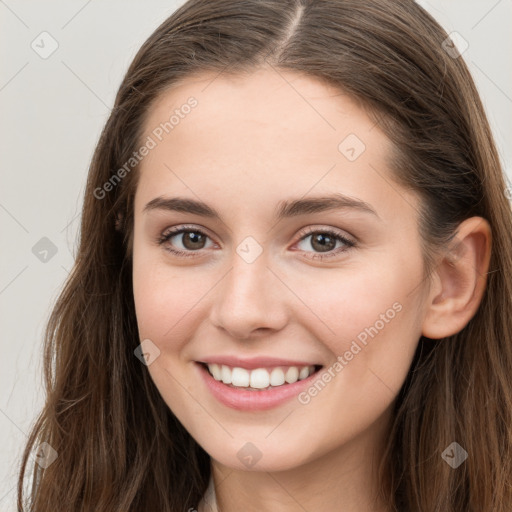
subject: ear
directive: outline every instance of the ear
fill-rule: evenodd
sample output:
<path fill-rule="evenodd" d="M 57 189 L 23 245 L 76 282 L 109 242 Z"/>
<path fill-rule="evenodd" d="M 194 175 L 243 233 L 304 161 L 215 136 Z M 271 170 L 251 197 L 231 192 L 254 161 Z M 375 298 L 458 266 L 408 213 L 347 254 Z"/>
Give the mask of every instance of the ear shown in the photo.
<path fill-rule="evenodd" d="M 425 305 L 426 311 L 422 328 L 422 334 L 427 338 L 438 339 L 450 336 L 459 332 L 467 325 L 476 312 L 483 296 L 486 284 L 491 252 L 492 233 L 489 223 L 483 217 L 472 217 L 461 223 L 447 253 L 443 254 L 441 260 L 432 275 L 432 286 Z"/>

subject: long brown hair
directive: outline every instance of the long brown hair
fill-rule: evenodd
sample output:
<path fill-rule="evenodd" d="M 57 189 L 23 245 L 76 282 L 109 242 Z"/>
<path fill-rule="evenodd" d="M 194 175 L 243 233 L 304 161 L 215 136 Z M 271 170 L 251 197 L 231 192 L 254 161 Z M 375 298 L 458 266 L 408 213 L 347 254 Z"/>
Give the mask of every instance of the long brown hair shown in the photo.
<path fill-rule="evenodd" d="M 133 221 L 133 200 L 137 179 L 136 167 L 100 198 L 97 192 L 139 147 L 144 118 L 159 94 L 196 72 L 243 73 L 264 66 L 301 72 L 338 87 L 359 101 L 393 142 L 392 166 L 397 182 L 417 192 L 421 200 L 420 225 L 427 272 L 433 271 L 433 255 L 445 250 L 461 221 L 478 214 L 491 224 L 493 245 L 486 289 L 480 307 L 463 331 L 443 340 L 420 339 L 412 367 L 399 394 L 385 458 L 381 466 L 383 494 L 392 510 L 438 512 L 510 512 L 512 505 L 512 216 L 505 190 L 504 175 L 482 103 L 463 58 L 445 50 L 447 34 L 429 14 L 411 0 L 190 0 L 166 19 L 141 47 L 125 76 L 91 162 L 83 208 L 79 245 L 75 264 L 48 322 L 44 348 L 46 403 L 36 421 L 24 453 L 18 483 L 18 509 L 37 512 L 61 510 L 107 512 L 146 511 L 181 512 L 197 505 L 210 478 L 209 457 L 188 433 L 165 404 L 144 366 L 133 354 L 139 343 L 131 280 L 130 237 Z M 34 463 L 30 496 L 24 500 L 23 481 L 32 450 L 46 441 L 59 455 L 46 469 Z M 453 470 L 440 455 L 455 440 L 469 455 L 462 465 Z"/>

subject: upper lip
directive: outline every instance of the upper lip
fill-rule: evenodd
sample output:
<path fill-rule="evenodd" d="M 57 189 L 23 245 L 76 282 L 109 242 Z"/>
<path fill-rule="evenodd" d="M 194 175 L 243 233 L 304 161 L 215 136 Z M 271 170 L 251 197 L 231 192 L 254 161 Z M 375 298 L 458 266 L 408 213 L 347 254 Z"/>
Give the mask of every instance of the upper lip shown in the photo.
<path fill-rule="evenodd" d="M 315 366 L 321 366 L 321 364 L 309 361 L 308 362 L 295 360 L 282 359 L 274 357 L 261 356 L 250 358 L 241 358 L 234 356 L 211 356 L 197 361 L 197 362 L 209 364 L 217 364 L 248 369 L 253 369 L 269 367 L 286 366 L 292 366 L 301 367 L 314 365 Z"/>

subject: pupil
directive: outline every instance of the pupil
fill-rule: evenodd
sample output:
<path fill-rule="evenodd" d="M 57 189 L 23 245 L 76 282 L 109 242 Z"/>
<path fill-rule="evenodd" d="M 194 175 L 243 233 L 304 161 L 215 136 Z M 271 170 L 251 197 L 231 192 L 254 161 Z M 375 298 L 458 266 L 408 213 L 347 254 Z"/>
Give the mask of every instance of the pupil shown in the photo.
<path fill-rule="evenodd" d="M 331 237 L 329 235 L 320 233 L 315 236 L 313 236 L 312 241 L 312 246 L 316 249 L 320 249 L 321 252 L 326 252 L 335 248 L 335 240 Z M 316 244 L 320 244 L 316 247 L 315 246 Z M 327 244 L 326 242 L 327 239 Z"/>
<path fill-rule="evenodd" d="M 189 249 L 193 249 L 202 248 L 202 244 L 204 244 L 204 240 L 202 235 L 195 232 L 186 232 L 183 240 L 184 246 L 188 248 Z"/>

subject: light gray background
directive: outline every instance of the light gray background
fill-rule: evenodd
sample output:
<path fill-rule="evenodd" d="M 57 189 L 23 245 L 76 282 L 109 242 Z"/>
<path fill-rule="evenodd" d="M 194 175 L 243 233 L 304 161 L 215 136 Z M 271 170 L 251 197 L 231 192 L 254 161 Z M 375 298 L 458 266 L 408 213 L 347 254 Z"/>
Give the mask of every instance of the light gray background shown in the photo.
<path fill-rule="evenodd" d="M 39 2 L 35 1 L 0 0 L 0 63 L 1 153 L 0 224 L 2 235 L 0 286 L 1 330 L 0 387 L 0 511 L 15 510 L 15 488 L 19 459 L 30 428 L 43 403 L 42 382 L 42 334 L 50 309 L 72 265 L 82 197 L 90 158 L 125 70 L 143 41 L 183 1 L 69 0 Z M 470 45 L 463 55 L 471 70 L 483 99 L 508 178 L 512 179 L 512 32 L 512 0 L 430 0 L 419 2 L 450 32 L 457 30 Z M 31 250 L 42 237 L 49 238 L 58 251 L 44 263 Z M 31 47 L 32 43 L 41 52 L 51 49 L 51 38 L 39 35 L 46 30 L 58 44 L 57 50 L 45 60 Z"/>

